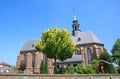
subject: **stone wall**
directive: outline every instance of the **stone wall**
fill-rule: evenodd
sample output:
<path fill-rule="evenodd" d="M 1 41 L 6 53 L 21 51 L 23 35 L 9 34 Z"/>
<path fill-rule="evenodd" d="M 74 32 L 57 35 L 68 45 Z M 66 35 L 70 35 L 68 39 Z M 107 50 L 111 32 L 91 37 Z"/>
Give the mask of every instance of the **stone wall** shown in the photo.
<path fill-rule="evenodd" d="M 98 75 L 67 75 L 63 74 L 51 75 L 40 75 L 42 74 L 34 75 L 25 75 L 11 74 L 0 74 L 0 79 L 120 79 L 120 75 L 102 75 L 104 74 Z"/>

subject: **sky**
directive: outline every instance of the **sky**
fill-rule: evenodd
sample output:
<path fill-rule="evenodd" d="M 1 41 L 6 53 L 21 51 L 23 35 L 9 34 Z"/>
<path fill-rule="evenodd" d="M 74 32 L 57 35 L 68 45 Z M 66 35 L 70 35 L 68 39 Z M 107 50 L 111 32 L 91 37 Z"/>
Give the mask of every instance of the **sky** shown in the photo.
<path fill-rule="evenodd" d="M 71 32 L 72 34 L 72 26 L 73 16 L 76 15 L 77 21 L 78 19 L 80 25 L 80 29 L 82 32 L 87 31 L 92 31 L 103 44 L 109 54 L 111 54 L 110 50 L 111 52 L 112 47 L 117 39 L 120 38 L 120 0 L 0 0 L 0 62 L 2 62 L 3 61 L 15 66 L 16 65 L 17 57 L 19 54 L 22 47 L 27 40 L 33 40 L 40 39 L 42 32 L 50 28 L 52 28 L 56 25 L 60 28 L 64 28 Z"/>

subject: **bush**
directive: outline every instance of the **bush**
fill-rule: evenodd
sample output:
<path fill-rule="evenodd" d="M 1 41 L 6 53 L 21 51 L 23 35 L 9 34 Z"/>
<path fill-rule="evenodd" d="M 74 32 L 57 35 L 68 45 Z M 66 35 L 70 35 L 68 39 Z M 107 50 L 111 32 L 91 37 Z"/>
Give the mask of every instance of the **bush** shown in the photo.
<path fill-rule="evenodd" d="M 79 74 L 95 74 L 95 71 L 92 66 L 88 66 L 84 67 L 82 66 L 84 65 L 80 64 L 79 65 L 75 67 L 71 66 L 68 66 L 66 69 L 66 73 L 69 74 L 76 74 L 74 73 Z"/>
<path fill-rule="evenodd" d="M 120 74 L 120 68 L 119 67 L 115 68 L 117 69 L 118 74 Z"/>
<path fill-rule="evenodd" d="M 18 70 L 18 74 L 24 74 L 24 71 L 20 70 Z"/>
<path fill-rule="evenodd" d="M 84 70 L 84 74 L 95 74 L 96 73 L 92 66 L 86 66 Z"/>
<path fill-rule="evenodd" d="M 81 74 L 95 74 L 95 71 L 92 66 L 88 65 L 90 66 L 83 67 L 81 63 L 80 66 L 79 64 L 76 68 L 76 73 Z"/>
<path fill-rule="evenodd" d="M 75 74 L 75 67 L 71 66 L 67 66 L 65 70 L 65 73 L 68 74 Z"/>
<path fill-rule="evenodd" d="M 100 61 L 96 59 L 93 59 L 92 61 L 92 65 L 93 69 L 97 72 L 95 73 L 99 73 L 99 65 Z"/>
<path fill-rule="evenodd" d="M 104 71 L 105 73 L 116 74 L 117 72 L 117 70 L 112 63 L 112 60 L 110 55 L 106 52 L 102 52 L 104 53 L 101 53 L 100 58 L 102 60 L 109 62 L 109 63 L 104 63 Z M 112 64 L 108 64 L 110 63 L 111 63 Z"/>
<path fill-rule="evenodd" d="M 76 68 L 76 73 L 80 74 L 84 74 L 84 68 L 82 64 L 79 64 Z"/>

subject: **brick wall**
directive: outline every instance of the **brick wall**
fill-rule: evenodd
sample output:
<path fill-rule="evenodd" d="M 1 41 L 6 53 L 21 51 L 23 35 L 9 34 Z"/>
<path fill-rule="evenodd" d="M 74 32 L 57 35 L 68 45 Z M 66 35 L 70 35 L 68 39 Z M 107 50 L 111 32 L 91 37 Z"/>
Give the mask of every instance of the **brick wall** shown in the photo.
<path fill-rule="evenodd" d="M 60 74 L 54 75 L 56 74 L 52 75 L 25 75 L 11 74 L 0 74 L 0 79 L 120 79 L 120 75 L 102 75 L 104 74 L 98 75 L 70 75 Z"/>

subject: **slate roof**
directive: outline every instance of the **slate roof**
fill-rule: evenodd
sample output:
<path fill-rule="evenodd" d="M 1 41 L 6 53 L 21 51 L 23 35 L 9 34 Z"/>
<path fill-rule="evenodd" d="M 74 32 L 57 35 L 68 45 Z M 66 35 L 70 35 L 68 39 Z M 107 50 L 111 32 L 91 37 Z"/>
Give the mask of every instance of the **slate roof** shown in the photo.
<path fill-rule="evenodd" d="M 27 51 L 36 50 L 34 46 L 35 43 L 39 41 L 40 40 L 27 40 L 25 44 L 23 46 L 20 51 Z"/>
<path fill-rule="evenodd" d="M 75 62 L 80 62 L 81 61 L 82 63 L 83 59 L 82 55 L 73 55 L 72 57 L 67 59 L 63 61 L 64 63 Z M 62 63 L 62 61 L 58 60 L 55 61 L 58 63 Z"/>
<path fill-rule="evenodd" d="M 93 43 L 97 43 L 102 44 L 97 38 L 91 31 L 83 32 L 78 31 L 77 35 L 76 36 L 72 35 L 72 39 L 73 43 L 76 43 L 77 45 L 82 44 Z"/>
<path fill-rule="evenodd" d="M 72 35 L 72 39 L 73 43 L 76 43 L 78 45 L 83 44 L 85 44 L 90 43 L 88 44 L 93 43 L 97 43 L 102 44 L 97 38 L 91 31 L 83 32 L 78 31 L 77 35 L 75 36 Z M 34 43 L 40 41 L 38 40 L 27 40 L 25 44 L 23 46 L 20 51 L 27 51 L 36 50 L 34 47 Z"/>

